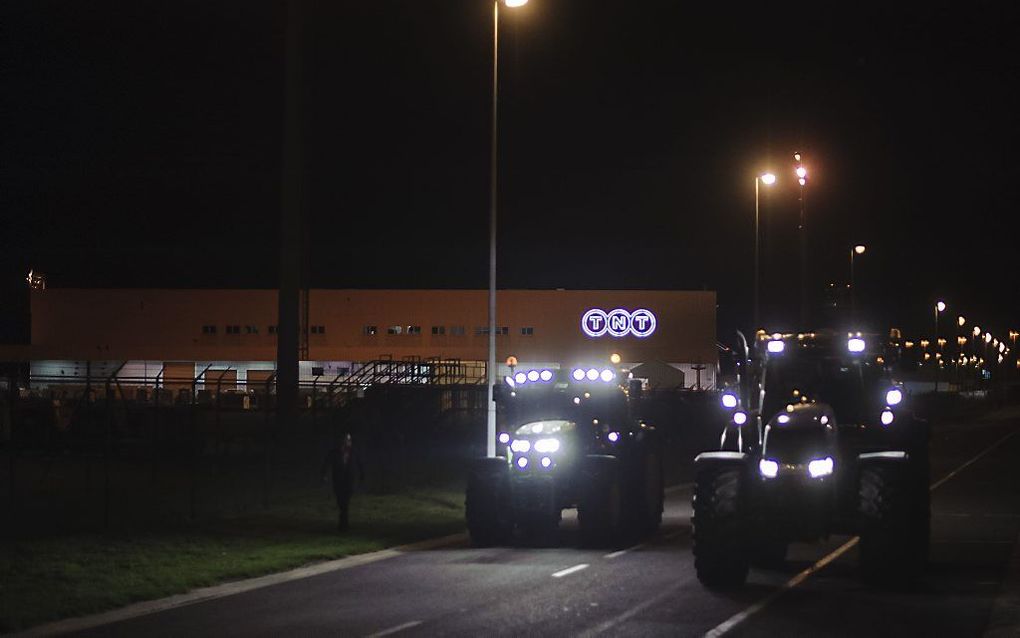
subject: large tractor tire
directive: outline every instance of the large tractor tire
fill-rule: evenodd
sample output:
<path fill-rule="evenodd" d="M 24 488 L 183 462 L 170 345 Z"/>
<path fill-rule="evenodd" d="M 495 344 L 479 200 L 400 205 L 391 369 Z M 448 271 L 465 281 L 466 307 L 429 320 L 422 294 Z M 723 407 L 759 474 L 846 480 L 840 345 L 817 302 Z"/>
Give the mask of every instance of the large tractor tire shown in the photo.
<path fill-rule="evenodd" d="M 635 495 L 639 510 L 636 515 L 640 524 L 640 532 L 644 534 L 654 533 L 661 525 L 664 507 L 664 485 L 663 472 L 660 453 L 651 451 L 643 457 L 641 480 L 637 486 L 639 493 Z"/>
<path fill-rule="evenodd" d="M 622 479 L 618 461 L 615 457 L 593 456 L 585 459 L 581 472 L 581 492 L 578 507 L 578 519 L 582 544 L 593 546 L 613 545 L 618 540 L 624 530 L 625 519 Z"/>
<path fill-rule="evenodd" d="M 696 572 L 699 579 L 705 586 L 712 588 L 728 588 L 741 586 L 746 580 L 749 563 L 747 553 L 744 495 L 744 472 L 742 467 L 723 466 L 704 468 L 697 473 L 693 498 L 692 536 Z"/>
<path fill-rule="evenodd" d="M 473 544 L 480 546 L 487 546 L 509 542 L 513 526 L 511 506 L 509 496 L 509 474 L 506 461 L 501 458 L 484 458 L 473 461 L 468 474 L 465 505 L 466 523 Z"/>
<path fill-rule="evenodd" d="M 930 515 L 927 486 L 909 464 L 900 465 L 884 464 L 869 464 L 861 468 L 859 481 L 860 563 L 865 580 L 877 584 L 899 584 L 917 577 L 926 565 L 930 540 Z"/>

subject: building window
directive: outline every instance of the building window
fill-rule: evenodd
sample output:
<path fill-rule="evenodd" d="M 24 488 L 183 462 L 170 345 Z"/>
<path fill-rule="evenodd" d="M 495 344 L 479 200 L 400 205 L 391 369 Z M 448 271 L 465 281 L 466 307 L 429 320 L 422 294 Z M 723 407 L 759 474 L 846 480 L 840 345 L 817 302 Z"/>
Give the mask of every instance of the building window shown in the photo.
<path fill-rule="evenodd" d="M 421 326 L 407 326 L 407 335 L 421 335 Z"/>
<path fill-rule="evenodd" d="M 508 326 L 504 326 L 502 327 L 497 327 L 497 333 L 495 333 L 499 336 L 508 336 L 509 332 L 509 328 Z"/>
<path fill-rule="evenodd" d="M 271 335 L 275 335 L 277 332 L 277 326 L 275 325 L 269 325 L 268 328 L 268 333 Z"/>
<path fill-rule="evenodd" d="M 373 325 L 368 326 L 363 326 L 363 335 L 368 336 L 375 336 L 377 333 L 377 326 Z"/>
<path fill-rule="evenodd" d="M 245 333 L 248 334 L 258 334 L 258 330 L 257 326 L 247 325 L 245 327 Z"/>
<path fill-rule="evenodd" d="M 217 329 L 215 325 L 202 325 L 202 334 L 209 335 L 214 335 L 217 333 Z"/>
<path fill-rule="evenodd" d="M 226 328 L 226 334 L 231 335 L 238 335 L 241 333 L 241 329 L 240 325 L 227 325 Z"/>
<path fill-rule="evenodd" d="M 432 336 L 442 336 L 446 334 L 446 326 L 432 326 L 431 331 Z"/>
<path fill-rule="evenodd" d="M 450 334 L 453 336 L 464 336 L 465 332 L 465 326 L 450 326 Z"/>
<path fill-rule="evenodd" d="M 521 335 L 526 336 L 533 336 L 534 332 L 534 328 L 532 327 L 522 327 L 521 330 Z"/>
<path fill-rule="evenodd" d="M 399 335 L 403 333 L 403 327 L 398 325 L 394 326 L 389 326 L 387 329 L 387 333 L 390 335 Z"/>
<path fill-rule="evenodd" d="M 475 336 L 487 336 L 489 333 L 489 327 L 475 327 L 474 332 Z"/>
<path fill-rule="evenodd" d="M 319 325 L 312 325 L 310 329 L 311 334 L 316 334 L 325 335 L 325 326 Z"/>

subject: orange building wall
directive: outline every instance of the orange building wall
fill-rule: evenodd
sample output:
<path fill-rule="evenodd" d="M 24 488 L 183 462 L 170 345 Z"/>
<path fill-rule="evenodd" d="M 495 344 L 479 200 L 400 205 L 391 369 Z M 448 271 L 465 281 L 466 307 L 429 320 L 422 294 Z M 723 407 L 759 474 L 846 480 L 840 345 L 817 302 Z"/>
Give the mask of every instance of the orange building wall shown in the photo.
<path fill-rule="evenodd" d="M 276 290 L 203 290 L 67 289 L 51 288 L 32 292 L 32 359 L 113 359 L 274 361 L 277 338 L 268 331 L 276 321 Z M 711 364 L 717 362 L 715 323 L 716 293 L 709 291 L 632 291 L 508 290 L 497 293 L 498 325 L 509 327 L 509 335 L 496 337 L 499 361 L 512 354 L 522 361 L 580 361 L 619 352 L 625 361 L 638 362 L 653 360 Z M 323 325 L 326 334 L 309 334 L 310 360 L 363 361 L 389 355 L 396 359 L 408 356 L 456 358 L 481 361 L 487 358 L 487 336 L 475 334 L 475 328 L 487 326 L 486 290 L 311 290 L 309 325 Z M 635 337 L 590 339 L 580 329 L 580 316 L 589 308 L 647 308 L 657 315 L 657 332 L 643 340 Z M 421 326 L 421 335 L 387 335 L 388 326 Z M 241 325 L 242 335 L 226 335 L 226 325 Z M 216 325 L 216 335 L 202 335 L 202 325 Z M 432 336 L 431 327 L 446 326 L 446 336 Z M 464 336 L 451 336 L 450 326 L 464 326 Z M 364 326 L 377 326 L 376 336 L 363 335 Z M 521 327 L 534 327 L 534 336 L 521 336 Z M 246 326 L 256 326 L 259 334 L 244 334 Z"/>

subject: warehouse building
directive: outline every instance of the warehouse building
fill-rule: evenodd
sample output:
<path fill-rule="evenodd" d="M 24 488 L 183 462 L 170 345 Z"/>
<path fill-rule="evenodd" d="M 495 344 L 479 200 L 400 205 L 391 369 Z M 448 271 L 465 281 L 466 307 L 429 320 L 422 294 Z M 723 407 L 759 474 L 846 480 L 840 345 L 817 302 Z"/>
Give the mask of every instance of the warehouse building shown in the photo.
<path fill-rule="evenodd" d="M 17 352 L 17 359 L 30 360 L 33 377 L 113 374 L 133 378 L 191 378 L 204 370 L 203 380 L 224 387 L 268 380 L 275 369 L 277 290 L 91 289 L 48 288 L 31 290 L 31 345 Z M 521 366 L 559 366 L 607 361 L 612 354 L 619 354 L 624 366 L 646 372 L 662 384 L 693 389 L 714 388 L 718 358 L 716 346 L 716 294 L 710 291 L 568 290 L 502 290 L 497 295 L 497 361 L 514 356 Z M 374 360 L 455 362 L 469 379 L 483 379 L 488 345 L 487 290 L 389 290 L 313 289 L 308 292 L 302 320 L 302 380 L 335 378 Z"/>

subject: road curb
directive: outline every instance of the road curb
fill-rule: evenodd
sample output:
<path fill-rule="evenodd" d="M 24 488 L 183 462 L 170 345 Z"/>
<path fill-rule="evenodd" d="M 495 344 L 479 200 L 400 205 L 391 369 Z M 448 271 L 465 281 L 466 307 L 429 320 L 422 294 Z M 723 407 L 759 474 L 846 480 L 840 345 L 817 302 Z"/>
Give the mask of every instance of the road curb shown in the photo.
<path fill-rule="evenodd" d="M 421 541 L 368 553 L 355 555 L 266 575 L 197 589 L 185 593 L 154 600 L 141 602 L 97 614 L 70 618 L 40 625 L 6 636 L 21 637 L 49 636 L 80 631 L 104 625 L 242 593 L 292 581 L 369 564 L 396 557 L 410 552 L 436 549 L 467 540 L 466 532 Z"/>

